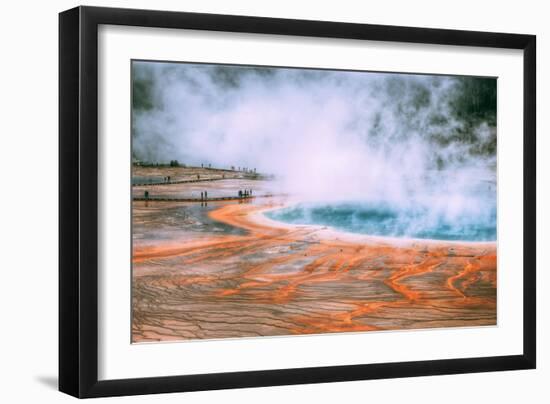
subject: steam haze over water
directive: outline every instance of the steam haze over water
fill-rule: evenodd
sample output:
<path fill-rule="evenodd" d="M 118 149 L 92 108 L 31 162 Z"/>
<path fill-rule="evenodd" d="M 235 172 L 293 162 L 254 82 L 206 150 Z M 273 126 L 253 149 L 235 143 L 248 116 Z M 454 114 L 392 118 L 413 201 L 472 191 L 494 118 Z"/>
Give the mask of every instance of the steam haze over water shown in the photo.
<path fill-rule="evenodd" d="M 293 196 L 300 204 L 272 216 L 280 220 L 306 224 L 317 223 L 357 232 L 411 237 L 480 240 L 496 240 L 496 79 L 281 68 L 272 68 L 149 62 L 133 62 L 133 112 L 132 116 L 133 158 L 150 162 L 166 162 L 174 159 L 189 165 L 211 164 L 215 167 L 245 167 L 274 176 L 276 190 Z M 391 213 L 373 229 L 368 221 L 382 211 Z"/>

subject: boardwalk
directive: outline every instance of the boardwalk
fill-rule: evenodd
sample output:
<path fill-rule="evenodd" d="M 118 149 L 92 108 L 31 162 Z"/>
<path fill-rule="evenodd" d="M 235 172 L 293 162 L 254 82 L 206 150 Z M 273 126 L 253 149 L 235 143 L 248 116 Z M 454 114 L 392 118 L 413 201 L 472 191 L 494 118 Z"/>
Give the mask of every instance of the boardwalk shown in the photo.
<path fill-rule="evenodd" d="M 239 201 L 250 200 L 258 198 L 266 198 L 273 197 L 276 195 L 270 194 L 265 195 L 251 196 L 220 197 L 198 198 L 188 198 L 166 197 L 133 197 L 133 201 L 158 202 L 209 202 L 232 201 Z"/>

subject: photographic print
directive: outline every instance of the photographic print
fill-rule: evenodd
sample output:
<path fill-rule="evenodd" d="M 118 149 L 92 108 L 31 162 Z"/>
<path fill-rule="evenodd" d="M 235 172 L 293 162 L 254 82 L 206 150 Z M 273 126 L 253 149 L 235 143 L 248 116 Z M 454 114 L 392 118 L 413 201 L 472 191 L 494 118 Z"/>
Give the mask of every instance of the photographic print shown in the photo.
<path fill-rule="evenodd" d="M 464 327 L 495 326 L 497 317 L 497 78 L 458 76 L 135 60 L 131 62 L 132 176 L 132 343 L 146 342 Z"/>

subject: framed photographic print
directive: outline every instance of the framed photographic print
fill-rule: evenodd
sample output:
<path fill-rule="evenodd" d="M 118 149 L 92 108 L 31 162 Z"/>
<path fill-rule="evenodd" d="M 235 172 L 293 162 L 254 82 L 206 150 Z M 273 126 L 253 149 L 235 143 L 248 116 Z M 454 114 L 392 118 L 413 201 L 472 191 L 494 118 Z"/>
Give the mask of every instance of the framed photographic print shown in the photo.
<path fill-rule="evenodd" d="M 535 368 L 536 361 L 535 216 L 535 36 L 527 35 L 173 12 L 80 7 L 60 13 L 60 349 L 59 390 L 78 397 L 94 397 Z"/>

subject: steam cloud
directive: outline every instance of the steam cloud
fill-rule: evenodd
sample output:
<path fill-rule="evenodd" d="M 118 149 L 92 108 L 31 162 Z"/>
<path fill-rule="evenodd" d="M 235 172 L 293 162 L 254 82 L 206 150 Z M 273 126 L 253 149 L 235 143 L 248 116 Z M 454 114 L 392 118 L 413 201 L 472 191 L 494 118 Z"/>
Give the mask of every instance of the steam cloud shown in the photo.
<path fill-rule="evenodd" d="M 466 218 L 484 223 L 494 221 L 496 202 L 496 112 L 488 117 L 462 108 L 457 99 L 464 98 L 464 82 L 456 77 L 316 70 L 144 62 L 133 62 L 134 89 L 133 110 L 133 156 L 143 161 L 164 162 L 174 159 L 189 165 L 211 164 L 215 167 L 255 167 L 259 173 L 274 174 L 279 190 L 309 202 L 351 201 L 386 204 L 400 209 L 427 207 L 433 216 L 461 222 Z M 475 85 L 466 95 L 477 102 Z"/>

